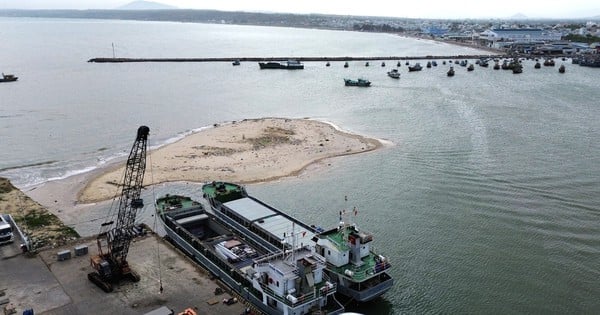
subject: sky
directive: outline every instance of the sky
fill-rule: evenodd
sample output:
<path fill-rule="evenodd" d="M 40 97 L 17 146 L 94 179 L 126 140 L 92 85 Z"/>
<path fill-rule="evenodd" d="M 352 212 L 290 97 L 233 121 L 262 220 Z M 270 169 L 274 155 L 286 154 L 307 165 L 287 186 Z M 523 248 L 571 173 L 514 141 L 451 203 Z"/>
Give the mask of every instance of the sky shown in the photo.
<path fill-rule="evenodd" d="M 210 0 L 156 0 L 155 2 L 171 5 L 183 9 L 211 9 L 229 11 L 273 12 L 298 13 L 321 13 L 325 14 L 419 18 L 461 19 L 466 18 L 507 18 L 518 14 L 522 14 L 529 18 L 582 18 L 600 16 L 600 0 L 557 0 L 535 1 L 511 0 L 496 1 L 466 0 L 449 1 L 445 0 L 418 0 L 412 1 L 390 0 Z M 134 0 L 0 0 L 0 9 L 113 9 L 131 2 Z"/>

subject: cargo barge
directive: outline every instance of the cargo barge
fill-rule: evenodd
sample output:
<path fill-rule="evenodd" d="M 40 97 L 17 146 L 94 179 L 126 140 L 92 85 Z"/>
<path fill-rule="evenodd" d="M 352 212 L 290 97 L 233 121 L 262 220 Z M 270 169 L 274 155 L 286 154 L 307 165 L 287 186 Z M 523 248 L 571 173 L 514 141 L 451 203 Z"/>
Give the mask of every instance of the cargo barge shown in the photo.
<path fill-rule="evenodd" d="M 332 314 L 342 314 L 343 306 L 334 298 L 337 287 L 325 271 L 326 260 L 309 246 L 297 247 L 292 250 L 274 250 L 242 236 L 216 216 L 206 211 L 200 203 L 185 196 L 167 195 L 156 200 L 156 212 L 163 224 L 169 240 L 199 264 L 262 312 L 271 315 Z"/>
<path fill-rule="evenodd" d="M 253 197 L 248 195 L 244 187 L 238 184 L 222 182 L 214 182 L 206 184 L 202 187 L 204 197 L 209 203 L 214 213 L 230 226 L 236 229 L 248 239 L 253 239 L 262 246 L 274 250 L 284 248 L 290 250 L 309 245 L 318 253 L 326 259 L 326 272 L 337 285 L 337 293 L 360 302 L 365 302 L 373 300 L 388 291 L 393 285 L 393 279 L 388 273 L 391 266 L 387 258 L 374 252 L 370 246 L 373 240 L 372 234 L 358 229 L 356 225 L 342 220 L 343 215 L 352 213 L 340 212 L 340 223 L 337 227 L 327 230 L 312 225 L 308 225 L 299 220 L 276 209 Z M 298 240 L 294 245 L 286 241 L 286 236 L 292 232 Z"/>

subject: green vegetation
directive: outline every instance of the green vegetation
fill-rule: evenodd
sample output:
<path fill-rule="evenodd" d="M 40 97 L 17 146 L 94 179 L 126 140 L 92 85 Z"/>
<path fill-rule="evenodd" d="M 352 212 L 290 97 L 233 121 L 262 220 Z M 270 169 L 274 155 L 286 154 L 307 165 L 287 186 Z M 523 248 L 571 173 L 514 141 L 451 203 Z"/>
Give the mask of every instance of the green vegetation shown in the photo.
<path fill-rule="evenodd" d="M 564 40 L 568 40 L 574 42 L 581 42 L 589 44 L 596 42 L 600 42 L 600 37 L 589 35 L 591 34 L 586 35 L 582 35 L 570 34 L 569 35 L 563 36 L 562 39 Z"/>
<path fill-rule="evenodd" d="M 22 217 L 21 219 L 29 229 L 34 229 L 55 224 L 61 224 L 57 217 L 50 213 L 40 212 L 34 211 Z"/>
<path fill-rule="evenodd" d="M 0 178 L 0 194 L 8 193 L 15 189 L 15 187 L 11 184 L 9 180 L 5 178 Z"/>
<path fill-rule="evenodd" d="M 268 127 L 260 137 L 247 139 L 248 142 L 250 142 L 255 150 L 267 147 L 285 143 L 291 143 L 290 136 L 295 134 L 294 131 L 276 127 Z"/>

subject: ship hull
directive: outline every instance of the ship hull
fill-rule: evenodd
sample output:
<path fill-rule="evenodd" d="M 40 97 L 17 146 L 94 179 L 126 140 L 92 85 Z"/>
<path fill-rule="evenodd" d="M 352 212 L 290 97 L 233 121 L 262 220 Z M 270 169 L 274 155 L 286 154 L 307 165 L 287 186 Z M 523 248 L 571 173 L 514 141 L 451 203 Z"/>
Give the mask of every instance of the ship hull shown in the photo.
<path fill-rule="evenodd" d="M 219 219 L 212 217 L 212 223 L 215 231 L 206 229 L 200 231 L 199 227 L 187 228 L 174 222 L 177 220 L 158 214 L 159 218 L 166 232 L 169 241 L 197 263 L 210 272 L 213 276 L 221 281 L 238 294 L 244 299 L 248 301 L 262 312 L 271 315 L 282 315 L 287 313 L 278 308 L 265 304 L 263 300 L 265 298 L 263 294 L 254 289 L 250 280 L 246 279 L 239 270 L 240 265 L 233 266 L 224 258 L 210 248 L 210 245 L 196 238 L 195 235 L 199 235 L 203 233 L 212 240 L 215 236 L 223 235 L 237 235 L 236 233 L 232 234 L 227 225 L 221 222 L 215 223 Z M 328 314 L 342 314 L 343 308 L 333 296 L 328 297 L 326 307 L 329 311 Z M 288 314 L 302 314 L 305 312 L 300 308 L 293 310 L 288 308 Z M 271 252 L 267 249 L 262 248 L 259 244 L 253 243 L 255 248 L 260 248 L 265 252 Z"/>
<path fill-rule="evenodd" d="M 221 202 L 205 193 L 204 196 L 208 201 L 214 214 L 239 233 L 248 239 L 253 239 L 254 241 L 271 250 L 276 250 L 280 248 L 276 245 L 281 239 L 268 233 L 266 229 L 262 229 L 253 224 L 255 221 L 249 220 L 239 213 L 236 209 L 244 206 L 248 209 L 252 209 L 251 213 L 266 213 L 270 218 L 261 223 L 262 219 L 256 221 L 261 225 L 269 225 L 271 220 L 278 216 L 282 216 L 293 223 L 297 229 L 306 231 L 310 234 L 314 235 L 318 232 L 316 228 L 298 220 L 282 212 L 247 194 L 245 190 L 240 186 L 241 191 Z M 386 271 L 380 272 L 376 275 L 362 282 L 353 281 L 341 274 L 328 269 L 328 276 L 337 283 L 337 294 L 353 299 L 359 302 L 367 302 L 379 297 L 388 291 L 393 286 L 394 280 Z M 237 184 L 225 183 L 225 185 L 230 185 L 234 186 Z M 307 236 L 306 238 L 310 239 L 313 236 Z M 235 207 L 233 203 L 238 203 Z M 284 221 L 276 221 L 280 223 Z"/>

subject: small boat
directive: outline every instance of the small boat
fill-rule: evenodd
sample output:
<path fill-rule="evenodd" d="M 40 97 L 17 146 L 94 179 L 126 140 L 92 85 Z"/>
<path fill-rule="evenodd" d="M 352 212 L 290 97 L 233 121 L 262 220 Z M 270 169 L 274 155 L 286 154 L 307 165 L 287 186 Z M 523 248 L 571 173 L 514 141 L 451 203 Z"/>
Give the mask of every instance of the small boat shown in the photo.
<path fill-rule="evenodd" d="M 349 66 L 348 62 L 345 62 L 344 64 L 344 68 L 348 68 Z"/>
<path fill-rule="evenodd" d="M 558 68 L 559 73 L 565 73 L 565 69 L 566 71 L 564 64 L 562 64 L 559 68 L 559 70 Z"/>
<path fill-rule="evenodd" d="M 515 63 L 513 63 L 512 70 L 513 73 L 516 74 L 522 73 L 523 71 L 521 63 L 517 62 Z"/>
<path fill-rule="evenodd" d="M 541 66 L 540 62 L 536 62 L 534 66 L 535 69 L 540 69 L 541 67 Z"/>
<path fill-rule="evenodd" d="M 399 69 L 392 69 L 392 70 L 387 72 L 388 76 L 395 79 L 399 79 L 400 78 L 400 74 L 398 70 Z"/>
<path fill-rule="evenodd" d="M 290 69 L 288 70 L 304 69 L 304 65 L 300 62 L 296 60 L 289 60 L 285 63 L 275 62 L 259 62 L 259 65 L 260 69 Z"/>
<path fill-rule="evenodd" d="M 431 62 L 434 67 L 438 66 L 437 65 L 437 63 L 435 60 Z"/>
<path fill-rule="evenodd" d="M 366 62 L 365 65 L 365 67 L 369 67 L 369 62 Z"/>
<path fill-rule="evenodd" d="M 240 65 L 240 61 L 241 60 L 237 59 L 233 61 L 232 64 L 233 66 L 237 66 Z"/>
<path fill-rule="evenodd" d="M 385 62 L 382 62 L 381 65 L 383 67 L 385 67 Z"/>
<path fill-rule="evenodd" d="M 431 68 L 432 66 L 432 64 L 429 60 L 426 65 L 427 68 Z"/>
<path fill-rule="evenodd" d="M 453 67 L 451 66 L 447 73 L 447 76 L 451 77 L 454 76 L 455 72 Z"/>
<path fill-rule="evenodd" d="M 500 69 L 500 65 L 498 61 L 496 61 L 493 67 L 494 70 L 498 70 Z"/>
<path fill-rule="evenodd" d="M 326 67 L 329 67 L 330 66 L 330 62 L 327 62 L 326 65 Z"/>
<path fill-rule="evenodd" d="M 545 66 L 555 66 L 555 64 L 554 60 L 549 58 L 550 59 L 546 59 L 543 64 Z"/>
<path fill-rule="evenodd" d="M 446 61 L 443 61 L 442 64 L 445 65 L 446 65 Z"/>
<path fill-rule="evenodd" d="M 417 63 L 413 66 L 409 66 L 408 69 L 409 67 L 409 72 L 417 71 L 421 71 L 422 69 L 422 65 L 421 67 L 420 63 Z"/>
<path fill-rule="evenodd" d="M 397 63 L 397 67 L 400 67 L 401 66 L 401 62 L 399 60 Z"/>
<path fill-rule="evenodd" d="M 463 60 L 459 62 L 460 66 L 465 67 L 469 64 L 468 63 L 467 60 Z"/>
<path fill-rule="evenodd" d="M 10 82 L 17 81 L 18 79 L 18 77 L 12 74 L 6 74 L 2 73 L 2 78 L 0 78 L 0 82 Z"/>
<path fill-rule="evenodd" d="M 406 65 L 407 65 L 408 67 L 409 63 L 407 60 L 405 64 Z"/>
<path fill-rule="evenodd" d="M 482 59 L 479 61 L 479 65 L 482 67 L 488 67 L 489 65 L 488 60 L 486 59 Z"/>
<path fill-rule="evenodd" d="M 344 79 L 345 85 L 346 86 L 351 86 L 368 87 L 372 84 L 371 83 L 370 81 L 365 79 L 360 78 L 356 80 L 348 79 Z"/>
<path fill-rule="evenodd" d="M 474 65 L 473 64 L 469 64 L 467 68 L 467 71 L 473 71 L 474 69 Z"/>

